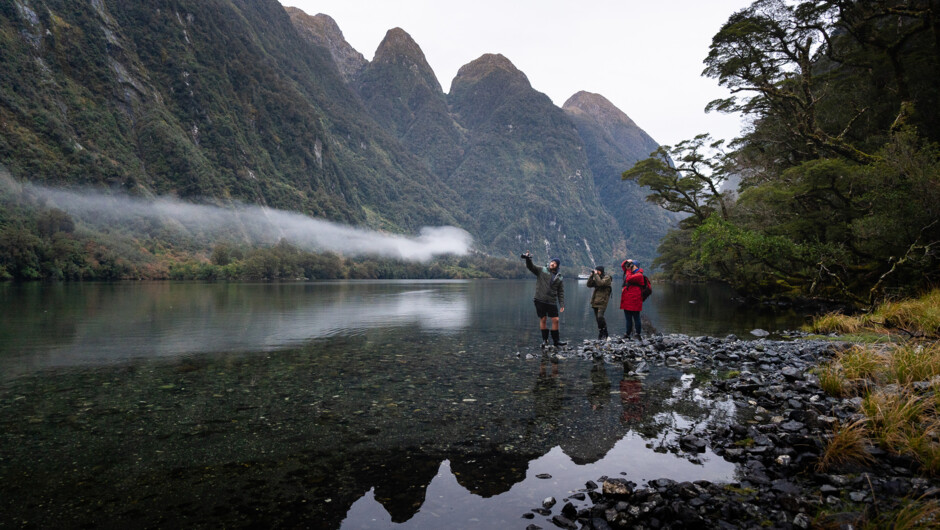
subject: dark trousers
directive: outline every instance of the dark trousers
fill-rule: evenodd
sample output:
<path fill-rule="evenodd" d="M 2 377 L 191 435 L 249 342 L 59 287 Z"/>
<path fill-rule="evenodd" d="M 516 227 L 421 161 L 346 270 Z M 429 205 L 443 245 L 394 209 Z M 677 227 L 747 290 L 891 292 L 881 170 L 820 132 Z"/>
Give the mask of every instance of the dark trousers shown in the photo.
<path fill-rule="evenodd" d="M 605 315 L 606 308 L 598 308 L 594 307 L 596 308 L 592 308 L 594 312 L 595 318 L 597 322 L 598 328 L 600 330 L 606 330 L 607 326 Z"/>
<path fill-rule="evenodd" d="M 633 329 L 635 323 L 636 333 L 639 336 L 641 333 L 641 326 L 640 311 L 633 311 L 623 310 L 625 315 L 626 321 L 626 335 L 627 337 L 631 336 Z"/>

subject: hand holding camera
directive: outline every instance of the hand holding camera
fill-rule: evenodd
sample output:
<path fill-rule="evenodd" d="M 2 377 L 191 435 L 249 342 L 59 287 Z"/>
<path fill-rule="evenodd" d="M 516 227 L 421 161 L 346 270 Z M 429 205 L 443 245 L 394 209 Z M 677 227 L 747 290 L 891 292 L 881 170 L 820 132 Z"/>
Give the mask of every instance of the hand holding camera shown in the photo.
<path fill-rule="evenodd" d="M 523 259 L 531 259 L 531 253 L 528 251 L 527 251 L 520 256 Z"/>

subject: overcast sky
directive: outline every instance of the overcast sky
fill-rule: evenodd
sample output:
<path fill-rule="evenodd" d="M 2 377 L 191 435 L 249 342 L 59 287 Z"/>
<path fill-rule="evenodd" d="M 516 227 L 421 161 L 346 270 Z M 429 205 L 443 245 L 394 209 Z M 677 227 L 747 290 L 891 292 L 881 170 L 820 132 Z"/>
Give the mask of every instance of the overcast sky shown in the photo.
<path fill-rule="evenodd" d="M 418 43 L 446 93 L 459 68 L 486 53 L 501 53 L 527 76 L 533 88 L 548 95 L 558 107 L 579 90 L 601 94 L 622 110 L 659 143 L 670 145 L 704 132 L 729 140 L 739 134 L 742 121 L 736 116 L 703 112 L 708 101 L 728 95 L 714 80 L 700 76 L 711 39 L 732 13 L 751 4 L 751 0 L 608 0 L 579 2 L 551 0 L 473 0 L 457 3 L 432 0 L 281 0 L 283 5 L 293 5 L 312 15 L 324 12 L 336 21 L 348 42 L 370 61 L 389 28 L 401 27 Z"/>

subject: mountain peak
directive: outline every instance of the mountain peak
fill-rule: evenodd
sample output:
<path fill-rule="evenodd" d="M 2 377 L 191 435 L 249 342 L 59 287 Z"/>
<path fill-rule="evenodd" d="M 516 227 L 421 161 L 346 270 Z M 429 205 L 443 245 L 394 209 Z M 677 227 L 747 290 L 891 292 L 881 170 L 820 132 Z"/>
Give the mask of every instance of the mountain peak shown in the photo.
<path fill-rule="evenodd" d="M 631 118 L 602 95 L 583 91 L 579 91 L 568 99 L 561 108 L 567 112 L 574 114 L 584 114 L 593 117 L 598 123 L 607 127 L 616 125 L 634 128 L 639 128 Z"/>
<path fill-rule="evenodd" d="M 508 74 L 509 78 L 514 81 L 522 81 L 526 86 L 531 86 L 528 79 L 523 72 L 517 69 L 513 63 L 507 58 L 501 54 L 485 54 L 460 68 L 455 79 L 455 83 L 458 79 L 464 82 L 475 82 L 495 72 L 500 72 L 504 74 Z"/>
<path fill-rule="evenodd" d="M 346 41 L 342 32 L 333 18 L 325 14 L 318 14 L 312 17 L 296 7 L 285 7 L 285 11 L 289 14 L 292 22 L 302 36 L 309 42 L 327 49 L 344 80 L 348 83 L 363 69 L 367 62 L 362 54 L 357 51 Z"/>
<path fill-rule="evenodd" d="M 387 61 L 393 58 L 405 57 L 422 62 L 426 62 L 423 52 L 419 46 L 408 33 L 399 27 L 395 27 L 387 31 L 386 35 L 376 50 L 373 61 L 380 62 Z"/>

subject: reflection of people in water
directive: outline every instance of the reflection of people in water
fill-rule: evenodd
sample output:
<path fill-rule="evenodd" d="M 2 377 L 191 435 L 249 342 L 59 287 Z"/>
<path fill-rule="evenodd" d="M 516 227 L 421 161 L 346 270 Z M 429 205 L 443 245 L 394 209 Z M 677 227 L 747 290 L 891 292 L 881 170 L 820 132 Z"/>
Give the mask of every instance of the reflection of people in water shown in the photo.
<path fill-rule="evenodd" d="M 564 395 L 564 389 L 559 376 L 559 367 L 558 360 L 553 357 L 543 356 L 540 362 L 539 374 L 533 389 L 534 404 L 536 416 L 534 424 L 538 426 L 541 432 L 536 434 L 543 436 L 550 434 L 556 427 L 556 418 L 561 412 Z"/>
<path fill-rule="evenodd" d="M 624 376 L 620 383 L 620 397 L 623 410 L 621 417 L 621 421 L 625 423 L 633 423 L 642 420 L 645 408 L 642 395 L 643 391 L 642 383 L 639 378 L 626 376 L 626 370 Z"/>
<path fill-rule="evenodd" d="M 597 410 L 603 408 L 605 404 L 609 402 L 610 398 L 610 381 L 606 369 L 605 361 L 602 359 L 595 359 L 590 372 L 591 387 L 588 392 L 588 399 L 591 405 L 592 410 Z"/>

